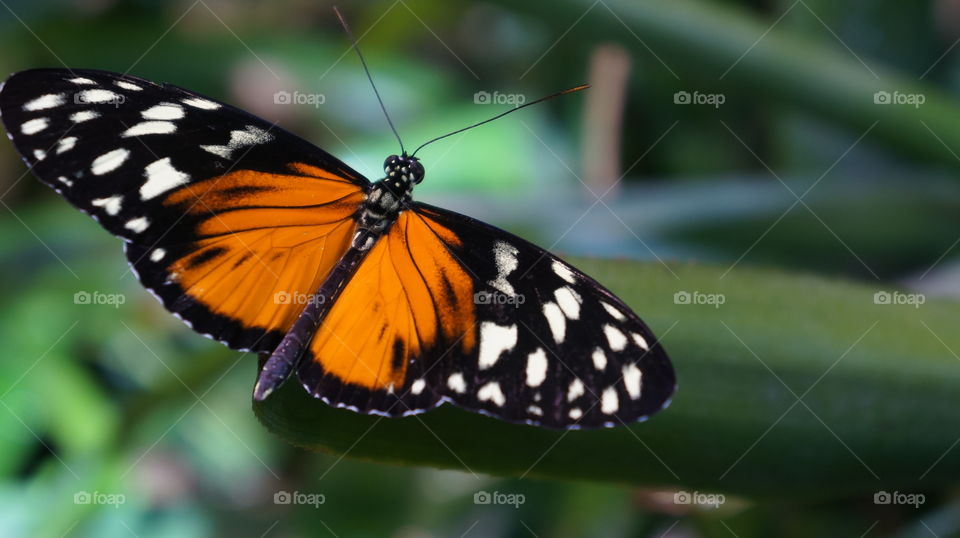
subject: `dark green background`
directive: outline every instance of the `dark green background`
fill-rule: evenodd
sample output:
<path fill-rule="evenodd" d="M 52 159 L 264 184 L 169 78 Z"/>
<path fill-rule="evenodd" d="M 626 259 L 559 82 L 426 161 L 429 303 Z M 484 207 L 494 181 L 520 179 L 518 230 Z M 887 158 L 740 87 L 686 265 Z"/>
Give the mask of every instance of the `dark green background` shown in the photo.
<path fill-rule="evenodd" d="M 0 146 L 0 534 L 11 536 L 618 536 L 948 536 L 960 534 L 952 439 L 960 439 L 954 388 L 958 279 L 960 92 L 960 5 L 951 0 L 910 2 L 569 0 L 525 2 L 389 1 L 342 4 L 403 138 L 411 146 L 504 109 L 473 102 L 476 92 L 522 94 L 527 100 L 587 81 L 595 93 L 569 95 L 436 144 L 420 153 L 427 171 L 417 197 L 482 218 L 566 255 L 642 260 L 639 266 L 590 260 L 584 267 L 621 294 L 662 335 L 679 371 L 681 388 L 675 406 L 646 425 L 593 437 L 560 438 L 543 468 L 518 473 L 531 447 L 510 451 L 510 444 L 551 438 L 464 418 L 462 427 L 505 436 L 476 446 L 509 447 L 501 453 L 424 455 L 409 438 L 397 438 L 397 458 L 383 433 L 372 450 L 340 435 L 327 455 L 298 450 L 262 427 L 249 404 L 257 358 L 231 352 L 190 332 L 156 303 L 127 270 L 118 243 L 29 175 L 9 143 Z M 40 66 L 101 68 L 174 83 L 250 109 L 309 139 L 373 178 L 396 145 L 329 3 L 312 1 L 4 1 L 0 3 L 0 75 Z M 622 182 L 597 201 L 608 185 L 583 168 L 600 155 L 586 133 L 600 132 L 617 141 Z M 629 60 L 623 108 L 600 92 L 614 75 L 589 68 L 598 57 Z M 869 301 L 874 292 L 903 288 L 926 295 L 919 309 L 885 310 Z M 687 310 L 670 301 L 677 291 L 723 292 L 727 303 L 718 309 Z M 797 422 L 776 420 L 830 365 L 850 349 L 850 358 L 825 375 Z M 437 415 L 429 444 L 459 443 L 458 414 Z M 874 504 L 875 492 L 897 489 L 926 495 L 921 507 Z M 675 492 L 726 493 L 719 509 L 674 503 Z M 283 91 L 324 94 L 321 106 L 274 105 L 273 93 Z M 474 504 L 478 491 L 524 495 L 520 507 Z M 676 92 L 723 95 L 721 107 L 675 104 Z M 324 495 L 320 507 L 274 503 L 280 491 Z M 877 91 L 924 96 L 922 106 L 874 103 Z M 82 491 L 125 496 L 119 506 L 74 503 Z M 78 291 L 123 297 L 120 306 L 76 304 Z M 673 465 L 646 473 L 616 467 L 633 456 Z M 290 440 L 310 443 L 339 425 L 335 417 Z M 472 472 L 474 457 L 482 468 L 512 475 L 505 479 Z M 372 460 L 423 462 L 461 470 L 381 463 Z M 685 443 L 707 439 L 702 460 Z M 876 340 L 857 340 L 877 320 Z M 620 137 L 615 126 L 597 117 L 622 117 Z"/>

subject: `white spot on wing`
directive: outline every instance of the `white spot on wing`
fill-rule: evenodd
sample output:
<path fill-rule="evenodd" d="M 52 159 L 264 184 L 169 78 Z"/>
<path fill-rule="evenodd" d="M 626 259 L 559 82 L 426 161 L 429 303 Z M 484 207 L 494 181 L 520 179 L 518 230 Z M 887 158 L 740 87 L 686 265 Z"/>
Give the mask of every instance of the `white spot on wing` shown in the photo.
<path fill-rule="evenodd" d="M 39 149 L 35 149 L 34 151 L 33 149 L 33 154 L 36 160 L 40 161 L 46 158 L 46 151 Z"/>
<path fill-rule="evenodd" d="M 147 121 L 136 124 L 125 131 L 121 136 L 124 137 L 139 136 L 155 134 L 168 134 L 176 132 L 176 125 L 168 121 Z"/>
<path fill-rule="evenodd" d="M 32 135 L 42 131 L 48 127 L 49 123 L 48 118 L 36 118 L 24 122 L 21 126 L 21 133 L 28 135 Z"/>
<path fill-rule="evenodd" d="M 140 233 L 147 229 L 149 225 L 149 220 L 145 217 L 140 217 L 129 220 L 125 223 L 125 228 L 129 229 L 136 233 Z"/>
<path fill-rule="evenodd" d="M 273 140 L 273 135 L 253 125 L 249 125 L 243 130 L 233 130 L 230 134 L 230 140 L 227 145 L 201 145 L 200 148 L 208 152 L 226 159 L 230 159 L 233 151 L 243 147 L 266 143 Z"/>
<path fill-rule="evenodd" d="M 515 247 L 503 241 L 497 241 L 494 246 L 494 256 L 498 274 L 496 278 L 488 282 L 490 286 L 509 296 L 515 296 L 515 291 L 512 285 L 506 278 L 510 273 L 517 269 L 518 265 L 517 255 L 518 251 Z"/>
<path fill-rule="evenodd" d="M 603 307 L 611 316 L 620 321 L 622 321 L 626 319 L 625 315 L 617 309 L 611 305 L 605 302 L 600 302 Z"/>
<path fill-rule="evenodd" d="M 552 268 L 555 273 L 560 277 L 567 282 L 571 284 L 576 283 L 576 276 L 567 266 L 557 260 L 552 263 Z"/>
<path fill-rule="evenodd" d="M 89 78 L 82 77 L 76 77 L 67 80 L 72 83 L 80 85 L 92 85 L 97 83 Z"/>
<path fill-rule="evenodd" d="M 100 115 L 98 112 L 90 110 L 85 110 L 74 113 L 68 118 L 75 123 L 81 123 L 99 117 Z"/>
<path fill-rule="evenodd" d="M 424 379 L 420 378 L 413 382 L 410 390 L 412 394 L 417 395 L 421 394 L 425 387 L 426 383 Z"/>
<path fill-rule="evenodd" d="M 613 414 L 618 410 L 619 406 L 618 396 L 614 387 L 609 387 L 602 392 L 601 403 L 601 411 L 605 414 Z"/>
<path fill-rule="evenodd" d="M 517 342 L 517 325 L 512 325 L 507 327 L 501 326 L 493 322 L 482 322 L 480 329 L 480 340 L 478 358 L 478 365 L 481 370 L 493 366 L 497 361 L 502 353 L 513 349 Z"/>
<path fill-rule="evenodd" d="M 532 405 L 527 408 L 527 412 L 530 414 L 538 416 L 542 416 L 543 413 L 541 408 L 538 406 Z"/>
<path fill-rule="evenodd" d="M 141 91 L 142 89 L 141 87 L 132 83 L 122 80 L 118 80 L 114 83 L 119 87 L 127 90 L 136 91 Z"/>
<path fill-rule="evenodd" d="M 641 348 L 645 350 L 649 350 L 649 345 L 644 337 L 638 333 L 631 333 L 631 336 L 635 343 Z"/>
<path fill-rule="evenodd" d="M 185 111 L 181 105 L 172 103 L 162 103 L 143 111 L 141 114 L 143 118 L 150 120 L 173 120 L 182 119 L 185 115 Z"/>
<path fill-rule="evenodd" d="M 58 94 L 47 94 L 32 100 L 23 105 L 23 110 L 28 111 L 35 111 L 47 109 L 62 105 L 65 101 L 63 92 Z"/>
<path fill-rule="evenodd" d="M 92 173 L 96 175 L 101 175 L 112 171 L 116 169 L 124 163 L 130 155 L 130 151 L 124 148 L 119 148 L 101 155 L 94 160 L 91 166 Z"/>
<path fill-rule="evenodd" d="M 506 401 L 500 387 L 499 383 L 495 381 L 491 381 L 484 385 L 478 390 L 477 395 L 478 400 L 483 401 L 491 401 L 496 405 L 502 407 Z"/>
<path fill-rule="evenodd" d="M 580 308 L 580 303 L 581 299 L 577 293 L 568 287 L 563 287 L 558 289 L 554 292 L 554 296 L 564 315 L 571 320 L 575 320 L 579 318 Z"/>
<path fill-rule="evenodd" d="M 200 98 L 194 97 L 181 100 L 183 103 L 193 107 L 209 110 L 214 110 L 220 108 L 221 105 L 211 101 Z"/>
<path fill-rule="evenodd" d="M 607 363 L 607 359 L 605 354 L 601 348 L 597 347 L 593 352 L 591 357 L 594 365 L 596 369 L 601 371 L 605 369 Z"/>
<path fill-rule="evenodd" d="M 225 159 L 229 159 L 233 151 L 227 146 L 217 145 L 200 145 L 201 149 Z"/>
<path fill-rule="evenodd" d="M 112 216 L 118 214 L 121 208 L 122 200 L 122 195 L 114 195 L 106 198 L 95 199 L 91 201 L 92 206 L 103 207 L 106 213 Z"/>
<path fill-rule="evenodd" d="M 616 352 L 623 350 L 627 342 L 626 336 L 618 329 L 610 325 L 604 325 L 603 329 L 611 349 Z"/>
<path fill-rule="evenodd" d="M 552 302 L 546 302 L 542 308 L 542 312 L 548 323 L 554 339 L 557 344 L 562 343 L 565 337 L 566 319 L 563 313 L 558 305 Z"/>
<path fill-rule="evenodd" d="M 448 377 L 447 383 L 448 387 L 455 392 L 462 394 L 466 391 L 466 383 L 462 373 L 457 372 Z"/>
<path fill-rule="evenodd" d="M 579 408 L 572 408 L 569 412 L 569 417 L 573 420 L 577 420 L 582 417 L 583 414 L 581 409 Z"/>
<path fill-rule="evenodd" d="M 631 363 L 623 367 L 623 381 L 630 398 L 635 400 L 639 398 L 641 394 L 641 386 L 642 372 L 635 364 Z"/>
<path fill-rule="evenodd" d="M 150 256 L 150 260 L 154 262 L 158 262 L 164 258 L 166 253 L 165 249 L 161 248 L 156 248 L 151 252 Z"/>
<path fill-rule="evenodd" d="M 120 95 L 112 91 L 103 89 L 91 89 L 80 92 L 76 99 L 78 103 L 97 103 L 118 102 L 122 102 L 123 97 Z"/>
<path fill-rule="evenodd" d="M 58 181 L 69 187 L 73 185 L 73 182 L 68 179 L 64 176 L 58 176 Z"/>
<path fill-rule="evenodd" d="M 170 157 L 165 157 L 150 164 L 145 167 L 145 173 L 147 180 L 140 188 L 140 194 L 142 199 L 147 200 L 178 186 L 187 183 L 190 179 L 189 175 L 178 170 L 172 166 Z"/>
<path fill-rule="evenodd" d="M 547 357 L 543 348 L 539 348 L 535 351 L 528 355 L 526 367 L 526 383 L 531 387 L 537 387 L 545 380 L 548 366 L 548 362 Z"/>
<path fill-rule="evenodd" d="M 567 394 L 567 401 L 570 402 L 583 395 L 585 390 L 583 382 L 579 378 L 575 378 L 569 386 Z"/>
<path fill-rule="evenodd" d="M 56 150 L 56 154 L 60 154 L 73 148 L 78 138 L 74 136 L 69 137 L 65 137 L 59 140 L 58 145 Z"/>

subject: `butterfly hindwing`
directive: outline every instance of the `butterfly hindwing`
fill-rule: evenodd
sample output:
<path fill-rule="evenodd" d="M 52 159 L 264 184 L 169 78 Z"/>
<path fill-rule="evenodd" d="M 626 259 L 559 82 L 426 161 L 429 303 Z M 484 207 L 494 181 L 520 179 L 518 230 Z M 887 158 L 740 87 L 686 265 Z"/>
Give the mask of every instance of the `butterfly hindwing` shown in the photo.
<path fill-rule="evenodd" d="M 346 249 L 354 227 L 354 215 L 370 182 L 335 158 L 303 140 L 241 110 L 172 85 L 158 84 L 133 76 L 90 70 L 38 69 L 13 74 L 0 91 L 0 110 L 8 135 L 34 174 L 125 242 L 127 256 L 142 282 L 161 299 L 165 306 L 197 330 L 239 349 L 268 350 L 276 344 Z"/>
<path fill-rule="evenodd" d="M 459 244 L 459 239 L 447 231 L 444 241 L 412 211 L 402 212 L 390 230 L 373 246 L 327 311 L 299 368 L 299 378 L 308 392 L 330 404 L 370 413 L 397 416 L 416 413 L 436 406 L 444 399 L 439 382 L 445 359 L 455 361 L 477 350 L 472 278 L 449 252 L 446 241 Z"/>
<path fill-rule="evenodd" d="M 624 303 L 593 280 L 556 257 L 522 239 L 468 217 L 423 204 L 414 204 L 372 250 L 325 318 L 298 373 L 306 389 L 328 403 L 370 413 L 400 416 L 416 413 L 446 402 L 510 421 L 563 428 L 616 426 L 641 420 L 665 407 L 675 387 L 674 374 L 663 348 L 643 322 Z"/>

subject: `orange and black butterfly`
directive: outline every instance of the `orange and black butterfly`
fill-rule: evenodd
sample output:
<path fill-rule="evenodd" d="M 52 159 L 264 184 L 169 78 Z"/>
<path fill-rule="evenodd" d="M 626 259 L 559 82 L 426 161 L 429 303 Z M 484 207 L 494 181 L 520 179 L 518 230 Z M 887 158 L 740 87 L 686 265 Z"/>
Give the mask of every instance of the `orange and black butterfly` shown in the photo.
<path fill-rule="evenodd" d="M 35 175 L 124 242 L 126 256 L 142 283 L 175 315 L 195 330 L 238 350 L 248 350 L 269 356 L 259 374 L 253 397 L 263 399 L 288 378 L 295 376 L 308 393 L 332 406 L 393 417 L 416 414 L 446 402 L 509 421 L 558 428 L 609 427 L 644 419 L 667 405 L 675 387 L 675 375 L 665 352 L 639 316 L 608 290 L 559 258 L 518 237 L 469 217 L 411 200 L 411 191 L 425 176 L 419 159 L 405 153 L 386 158 L 383 178 L 373 182 L 316 146 L 244 111 L 178 87 L 124 75 L 92 70 L 38 69 L 12 74 L 0 91 L 0 112 L 9 137 Z"/>

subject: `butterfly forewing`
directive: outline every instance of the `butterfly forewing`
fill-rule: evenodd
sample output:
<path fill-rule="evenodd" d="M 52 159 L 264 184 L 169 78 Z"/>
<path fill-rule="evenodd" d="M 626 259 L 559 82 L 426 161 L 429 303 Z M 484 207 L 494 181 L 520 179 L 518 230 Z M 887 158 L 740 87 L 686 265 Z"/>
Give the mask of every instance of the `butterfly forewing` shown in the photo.
<path fill-rule="evenodd" d="M 338 160 L 277 126 L 235 108 L 172 85 L 162 85 L 132 76 L 89 70 L 41 69 L 17 73 L 9 78 L 0 92 L 0 110 L 9 137 L 37 176 L 126 242 L 127 256 L 144 285 L 158 295 L 166 307 L 196 329 L 238 349 L 271 350 L 305 305 L 298 298 L 312 295 L 346 249 L 354 226 L 353 216 L 370 182 Z"/>

